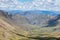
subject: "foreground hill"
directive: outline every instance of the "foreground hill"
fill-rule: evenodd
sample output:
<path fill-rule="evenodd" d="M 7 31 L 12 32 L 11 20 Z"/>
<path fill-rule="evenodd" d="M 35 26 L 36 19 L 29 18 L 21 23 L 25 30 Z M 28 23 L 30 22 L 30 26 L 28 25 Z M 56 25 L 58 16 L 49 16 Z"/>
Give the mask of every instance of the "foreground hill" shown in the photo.
<path fill-rule="evenodd" d="M 28 36 L 28 31 L 25 30 L 21 28 L 16 25 L 15 24 L 9 17 L 10 16 L 7 17 L 8 14 L 5 15 L 6 12 L 2 11 L 0 11 L 0 40 L 24 40 L 25 39 L 25 40 L 29 39 L 24 37 L 27 36 Z M 20 36 L 20 34 L 21 34 L 21 35 Z M 24 38 L 24 39 L 23 39 L 23 38 Z"/>

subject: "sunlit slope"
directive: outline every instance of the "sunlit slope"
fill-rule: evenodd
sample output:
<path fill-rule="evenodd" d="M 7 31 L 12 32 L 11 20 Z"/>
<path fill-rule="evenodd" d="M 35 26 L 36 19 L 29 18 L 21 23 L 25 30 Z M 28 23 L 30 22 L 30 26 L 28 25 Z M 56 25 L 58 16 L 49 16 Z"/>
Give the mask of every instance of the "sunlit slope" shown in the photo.
<path fill-rule="evenodd" d="M 28 36 L 29 33 L 27 33 L 29 32 L 22 29 L 21 28 L 16 26 L 16 25 L 11 24 L 10 25 L 11 21 L 7 21 L 9 20 L 4 17 L 5 16 L 0 15 L 0 40 L 18 40 L 22 39 L 20 40 L 25 39 L 27 40 L 29 38 L 25 38 L 24 36 Z M 10 23 L 9 24 L 9 22 L 10 22 Z M 13 23 L 13 22 L 12 21 L 12 23 Z M 21 34 L 21 35 L 20 36 L 20 34 Z"/>

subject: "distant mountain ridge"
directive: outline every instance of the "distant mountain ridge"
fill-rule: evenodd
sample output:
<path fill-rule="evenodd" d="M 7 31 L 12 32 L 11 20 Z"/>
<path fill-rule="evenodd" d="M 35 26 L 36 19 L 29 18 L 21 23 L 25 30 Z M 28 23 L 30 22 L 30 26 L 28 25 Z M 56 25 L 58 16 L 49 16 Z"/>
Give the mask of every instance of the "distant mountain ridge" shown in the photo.
<path fill-rule="evenodd" d="M 24 17 L 25 19 L 28 24 L 37 25 L 41 25 L 39 26 L 45 25 L 47 21 L 53 17 L 55 16 L 50 15 L 51 13 L 54 14 L 54 12 L 45 11 L 47 12 L 43 11 L 26 11 L 22 12 L 18 12 L 16 13 L 12 16 L 14 20 L 15 18 L 17 22 L 21 21 L 21 22 L 25 23 L 19 18 L 14 16 L 23 16 L 23 19 L 24 21 Z M 13 12 L 12 11 L 12 13 L 13 13 Z M 19 19 L 16 19 L 17 18 Z M 17 21 L 17 20 L 18 20 L 19 21 Z"/>
<path fill-rule="evenodd" d="M 11 10 L 6 12 L 13 14 L 19 13 L 17 14 L 25 15 L 30 12 L 31 13 L 35 13 L 46 14 L 52 15 L 56 15 L 60 12 L 58 11 L 59 12 L 55 11 L 50 11 L 38 10 L 32 10 L 28 11 L 16 10 Z M 52 13 L 54 14 L 51 14 Z"/>
<path fill-rule="evenodd" d="M 38 11 L 34 10 L 36 11 L 22 11 L 18 10 L 20 11 L 12 10 L 14 11 L 8 11 L 10 12 L 5 11 L 4 16 L 7 17 L 11 18 L 12 19 L 16 22 L 19 24 L 17 25 L 24 23 L 22 24 L 28 23 L 26 24 L 37 25 L 43 26 L 46 25 L 47 23 L 50 24 L 48 23 L 50 19 L 54 19 L 57 14 L 56 12 L 50 11 L 42 11 L 36 10 Z M 1 10 L 0 12 L 2 13 L 4 11 Z M 54 15 L 53 16 L 53 14 L 54 14 Z"/>
<path fill-rule="evenodd" d="M 21 11 L 21 10 L 12 10 L 12 11 L 8 11 L 9 14 L 13 14 L 11 15 L 12 17 L 11 17 L 13 20 L 15 20 L 16 22 L 18 22 L 18 23 L 28 23 L 28 24 L 32 24 L 32 25 L 40 25 L 41 27 L 42 25 L 46 25 L 47 21 L 49 20 L 58 14 L 56 12 L 53 12 L 53 11 L 41 11 L 41 10 L 35 10 L 35 11 Z M 13 16 L 12 15 L 13 15 Z"/>

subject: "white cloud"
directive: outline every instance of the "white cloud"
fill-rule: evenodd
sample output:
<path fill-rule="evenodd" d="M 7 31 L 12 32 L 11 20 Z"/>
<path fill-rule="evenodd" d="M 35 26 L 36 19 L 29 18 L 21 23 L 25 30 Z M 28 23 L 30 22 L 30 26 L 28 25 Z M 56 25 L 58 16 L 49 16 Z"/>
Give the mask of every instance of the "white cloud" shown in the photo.
<path fill-rule="evenodd" d="M 51 10 L 56 11 L 60 11 L 60 0 L 54 0 L 56 1 L 50 0 L 34 0 L 31 2 L 23 2 L 25 3 L 20 2 L 17 0 L 0 0 L 0 9 L 4 9 L 15 10 Z"/>

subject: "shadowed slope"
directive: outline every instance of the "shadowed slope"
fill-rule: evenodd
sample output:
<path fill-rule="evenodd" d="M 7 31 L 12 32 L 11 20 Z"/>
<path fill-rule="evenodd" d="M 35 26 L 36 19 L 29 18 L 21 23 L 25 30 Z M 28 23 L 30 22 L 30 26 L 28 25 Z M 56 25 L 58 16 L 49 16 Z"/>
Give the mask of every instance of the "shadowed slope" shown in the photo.
<path fill-rule="evenodd" d="M 57 16 L 47 21 L 49 22 L 47 23 L 48 25 L 44 27 L 50 27 L 54 26 L 54 27 L 58 25 L 59 22 L 57 21 L 60 20 L 60 14 L 57 15 Z"/>

